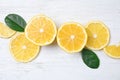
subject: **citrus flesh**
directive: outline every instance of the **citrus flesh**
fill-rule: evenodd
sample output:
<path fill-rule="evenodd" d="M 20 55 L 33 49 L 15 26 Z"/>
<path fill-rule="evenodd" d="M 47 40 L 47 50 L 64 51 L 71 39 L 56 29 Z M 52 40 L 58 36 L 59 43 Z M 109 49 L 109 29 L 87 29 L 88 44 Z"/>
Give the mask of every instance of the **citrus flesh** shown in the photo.
<path fill-rule="evenodd" d="M 11 29 L 7 26 L 4 24 L 0 22 L 0 37 L 5 38 L 9 38 L 15 34 L 16 32 L 15 31 Z"/>
<path fill-rule="evenodd" d="M 57 32 L 56 27 L 54 23 L 51 19 L 44 15 L 37 15 L 35 16 L 29 21 L 27 27 L 26 25 L 25 34 L 27 38 L 28 39 L 35 44 L 38 45 L 42 46 L 51 44 L 54 40 L 56 36 Z"/>
<path fill-rule="evenodd" d="M 39 51 L 39 46 L 34 44 L 27 39 L 24 34 L 19 34 L 17 35 L 13 38 L 12 39 L 10 43 L 10 49 L 11 53 L 15 59 L 16 61 L 21 62 L 27 62 L 31 61 L 38 55 Z"/>
<path fill-rule="evenodd" d="M 116 58 L 120 58 L 120 44 L 118 45 L 110 45 L 104 48 L 104 52 L 111 57 Z"/>
<path fill-rule="evenodd" d="M 106 26 L 107 25 L 103 25 L 105 24 L 99 21 L 95 21 L 88 23 L 88 25 L 86 27 L 86 31 L 88 36 L 88 40 L 86 46 L 88 48 L 94 50 L 98 50 L 103 49 L 106 45 L 107 47 L 107 45 L 109 42 L 110 37 L 109 30 Z"/>
<path fill-rule="evenodd" d="M 58 45 L 64 50 L 69 53 L 73 53 L 78 52 L 82 50 L 86 44 L 87 40 L 87 35 L 85 30 L 82 25 L 78 24 L 80 23 L 72 22 L 67 22 L 69 23 L 65 23 L 58 29 L 57 40 Z"/>

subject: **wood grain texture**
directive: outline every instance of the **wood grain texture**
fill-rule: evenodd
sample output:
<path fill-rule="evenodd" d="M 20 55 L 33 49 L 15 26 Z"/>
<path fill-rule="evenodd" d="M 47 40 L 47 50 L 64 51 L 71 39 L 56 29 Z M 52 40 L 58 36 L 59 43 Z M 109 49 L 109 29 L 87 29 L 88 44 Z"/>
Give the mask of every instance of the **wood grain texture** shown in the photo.
<path fill-rule="evenodd" d="M 120 65 L 120 60 L 118 59 L 113 59 L 109 57 L 102 51 L 96 51 L 97 54 L 101 61 L 101 65 L 100 65 L 99 69 L 94 70 L 87 67 L 82 61 L 80 53 L 79 53 L 72 55 L 67 54 L 67 53 L 60 49 L 56 43 L 49 46 L 42 47 L 39 56 L 33 61 L 27 64 L 21 63 L 16 62 L 11 55 L 9 49 L 9 44 L 10 38 L 9 40 L 0 38 L 0 80 L 120 80 L 120 75 L 119 77 L 120 69 L 119 71 Z M 55 22 L 58 28 L 62 23 L 69 21 L 72 21 L 79 22 L 83 25 L 86 25 L 87 22 L 91 20 L 100 20 L 104 22 L 110 29 L 111 35 L 111 39 L 110 44 L 112 44 L 120 42 L 120 0 L 0 0 L 0 21 L 3 22 L 6 15 L 10 13 L 15 13 L 20 15 L 26 19 L 27 23 L 31 17 L 37 14 L 44 14 L 52 18 Z"/>

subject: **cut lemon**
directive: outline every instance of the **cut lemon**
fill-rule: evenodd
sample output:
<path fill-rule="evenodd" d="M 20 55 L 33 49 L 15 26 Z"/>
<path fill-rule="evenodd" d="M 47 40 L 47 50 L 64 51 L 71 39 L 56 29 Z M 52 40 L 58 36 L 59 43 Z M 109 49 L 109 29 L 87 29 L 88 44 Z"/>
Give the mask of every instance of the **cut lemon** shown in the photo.
<path fill-rule="evenodd" d="M 57 31 L 56 28 L 55 24 L 54 23 L 51 19 L 46 16 L 42 15 L 39 15 L 35 16 L 31 19 L 26 27 L 25 32 L 26 37 L 32 42 L 37 45 L 43 46 L 46 45 L 51 44 L 54 40 L 56 36 Z"/>
<path fill-rule="evenodd" d="M 15 31 L 11 29 L 7 26 L 4 24 L 0 22 L 0 37 L 5 38 L 9 38 L 16 33 Z"/>
<path fill-rule="evenodd" d="M 82 25 L 81 25 L 78 23 L 72 22 L 68 22 L 70 23 L 65 23 L 59 28 L 57 36 L 57 41 L 59 46 L 64 50 L 69 53 L 71 53 L 78 52 L 82 50 L 86 44 L 87 40 L 87 34 L 85 30 Z"/>
<path fill-rule="evenodd" d="M 94 21 L 89 23 L 88 24 L 86 27 L 87 34 L 88 36 L 88 40 L 86 46 L 88 48 L 94 50 L 98 50 L 103 49 L 106 45 L 107 47 L 107 45 L 109 42 L 110 37 L 109 30 L 106 26 L 106 24 L 105 26 L 102 22 L 98 21 Z"/>
<path fill-rule="evenodd" d="M 17 34 L 19 35 L 13 37 L 10 43 L 10 49 L 11 53 L 15 59 L 16 61 L 21 62 L 28 62 L 32 60 L 38 55 L 39 51 L 39 46 L 34 44 L 28 40 L 25 36 L 26 35 L 19 33 L 21 34 Z"/>
<path fill-rule="evenodd" d="M 120 44 L 118 45 L 110 45 L 104 48 L 104 52 L 111 57 L 116 58 L 120 58 Z"/>

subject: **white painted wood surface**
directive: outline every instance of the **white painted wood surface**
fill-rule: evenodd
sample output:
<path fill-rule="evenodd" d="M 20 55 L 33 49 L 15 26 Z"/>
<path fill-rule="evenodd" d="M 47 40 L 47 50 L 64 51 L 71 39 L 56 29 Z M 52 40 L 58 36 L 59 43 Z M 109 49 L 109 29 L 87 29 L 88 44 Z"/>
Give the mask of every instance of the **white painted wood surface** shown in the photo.
<path fill-rule="evenodd" d="M 113 59 L 109 57 L 102 51 L 96 51 L 96 52 L 99 57 L 101 62 L 100 65 L 99 69 L 91 69 L 86 66 L 83 62 L 79 53 L 72 55 L 70 55 L 65 52 L 59 48 L 57 44 L 52 45 L 48 46 L 42 47 L 39 55 L 35 60 L 29 63 L 23 64 L 25 63 L 19 63 L 14 60 L 10 54 L 9 47 L 9 39 L 1 39 L 0 37 L 0 80 L 120 80 L 120 59 Z M 46 15 L 52 18 L 56 23 L 57 27 L 58 27 L 63 23 L 69 21 L 74 21 L 79 22 L 84 25 L 89 21 L 92 20 L 100 20 L 104 22 L 110 29 L 111 35 L 111 39 L 110 44 L 112 44 L 120 42 L 120 0 L 0 0 L 0 21 L 4 23 L 4 18 L 7 14 L 11 13 L 15 13 L 20 15 L 23 16 L 26 21 L 29 21 L 30 18 L 35 15 L 41 13 Z"/>

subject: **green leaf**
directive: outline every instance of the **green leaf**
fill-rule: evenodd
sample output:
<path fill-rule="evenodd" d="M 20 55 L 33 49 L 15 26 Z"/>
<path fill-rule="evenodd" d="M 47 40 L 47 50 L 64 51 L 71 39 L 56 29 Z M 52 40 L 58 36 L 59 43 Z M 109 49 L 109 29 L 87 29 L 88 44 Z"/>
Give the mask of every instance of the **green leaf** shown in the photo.
<path fill-rule="evenodd" d="M 89 67 L 95 69 L 99 67 L 100 61 L 96 54 L 92 51 L 88 49 L 83 49 L 82 52 L 82 58 L 84 63 Z"/>
<path fill-rule="evenodd" d="M 6 16 L 5 19 L 5 23 L 12 29 L 16 31 L 23 32 L 24 32 L 25 26 L 26 28 L 26 23 L 24 19 L 20 16 L 16 14 L 10 14 Z"/>

